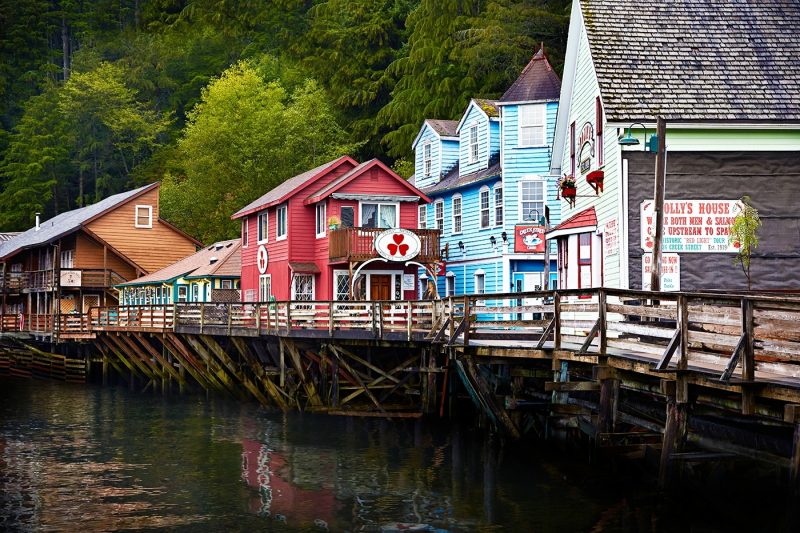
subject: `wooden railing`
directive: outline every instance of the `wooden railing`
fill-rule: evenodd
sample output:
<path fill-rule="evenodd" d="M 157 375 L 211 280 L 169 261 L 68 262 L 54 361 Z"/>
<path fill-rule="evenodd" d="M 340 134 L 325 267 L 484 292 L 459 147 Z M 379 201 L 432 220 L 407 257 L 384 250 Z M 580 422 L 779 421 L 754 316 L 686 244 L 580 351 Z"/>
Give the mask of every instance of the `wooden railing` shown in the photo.
<path fill-rule="evenodd" d="M 40 270 L 24 272 L 27 276 L 25 284 L 21 289 L 42 290 L 52 290 L 54 287 L 54 272 L 51 268 L 47 270 Z"/>
<path fill-rule="evenodd" d="M 28 275 L 24 272 L 7 272 L 6 274 L 0 277 L 0 289 L 9 292 L 18 292 L 22 289 L 27 286 Z"/>
<path fill-rule="evenodd" d="M 36 270 L 38 271 L 12 272 L 0 277 L 0 289 L 9 292 L 17 292 L 23 290 L 53 290 L 57 286 L 54 270 Z M 66 270 L 76 270 L 81 272 L 81 280 L 80 287 L 89 288 L 103 288 L 110 287 L 128 280 L 111 269 L 62 269 Z"/>
<path fill-rule="evenodd" d="M 331 261 L 362 261 L 379 257 L 374 247 L 374 240 L 376 236 L 386 230 L 378 228 L 342 228 L 335 230 L 331 230 L 329 237 L 329 256 Z M 440 256 L 440 231 L 435 229 L 412 229 L 411 231 L 419 237 L 421 246 L 420 252 L 414 260 L 423 263 L 429 263 L 438 261 Z"/>

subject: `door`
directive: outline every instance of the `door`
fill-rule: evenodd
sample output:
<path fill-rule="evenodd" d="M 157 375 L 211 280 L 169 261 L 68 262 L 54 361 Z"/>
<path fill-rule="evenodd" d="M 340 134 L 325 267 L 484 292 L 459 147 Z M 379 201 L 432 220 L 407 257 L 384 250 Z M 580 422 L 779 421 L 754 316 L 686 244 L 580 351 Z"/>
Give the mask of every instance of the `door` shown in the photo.
<path fill-rule="evenodd" d="M 530 292 L 543 290 L 542 284 L 543 276 L 542 272 L 526 272 L 524 273 L 515 273 L 515 284 L 517 292 Z M 529 305 L 540 305 L 543 303 L 541 298 L 523 298 L 520 303 L 524 306 Z M 518 318 L 524 320 L 537 320 L 541 319 L 541 314 L 523 313 Z"/>
<path fill-rule="evenodd" d="M 392 275 L 382 275 L 370 274 L 370 300 L 391 300 L 391 287 Z"/>

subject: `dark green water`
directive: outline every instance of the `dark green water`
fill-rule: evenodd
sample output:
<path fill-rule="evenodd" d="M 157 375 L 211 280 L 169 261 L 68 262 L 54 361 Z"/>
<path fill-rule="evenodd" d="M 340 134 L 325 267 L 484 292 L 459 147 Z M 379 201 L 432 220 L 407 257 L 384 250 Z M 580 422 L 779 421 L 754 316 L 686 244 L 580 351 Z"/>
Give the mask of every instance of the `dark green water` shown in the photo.
<path fill-rule="evenodd" d="M 488 442 L 479 432 L 434 422 L 374 420 L 266 412 L 254 406 L 196 398 L 133 393 L 124 389 L 0 379 L 0 530 L 7 531 L 377 531 L 391 522 L 419 523 L 447 531 L 769 531 L 779 527 L 763 520 L 777 509 L 761 506 L 743 514 L 735 507 L 716 509 L 692 498 L 677 504 L 651 492 L 652 481 L 589 468 L 584 452 L 573 454 Z"/>

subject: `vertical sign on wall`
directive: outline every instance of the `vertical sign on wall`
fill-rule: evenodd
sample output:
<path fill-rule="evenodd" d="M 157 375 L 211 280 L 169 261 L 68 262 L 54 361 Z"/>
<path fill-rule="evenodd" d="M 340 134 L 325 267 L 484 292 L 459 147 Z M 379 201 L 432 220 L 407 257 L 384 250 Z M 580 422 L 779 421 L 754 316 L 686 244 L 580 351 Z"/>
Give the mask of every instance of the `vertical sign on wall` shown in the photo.
<path fill-rule="evenodd" d="M 662 275 L 661 280 L 661 290 L 666 292 L 671 291 L 680 291 L 680 258 L 679 254 L 673 253 L 663 253 L 662 258 L 661 271 Z M 653 257 L 653 253 L 645 253 L 642 257 L 642 290 L 650 290 L 651 277 Z"/>

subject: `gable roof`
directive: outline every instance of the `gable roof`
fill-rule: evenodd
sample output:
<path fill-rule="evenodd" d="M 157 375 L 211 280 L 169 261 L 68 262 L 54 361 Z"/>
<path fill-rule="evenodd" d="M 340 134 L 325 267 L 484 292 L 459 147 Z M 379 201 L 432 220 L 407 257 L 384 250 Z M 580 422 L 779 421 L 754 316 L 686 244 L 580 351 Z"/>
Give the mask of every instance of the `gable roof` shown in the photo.
<path fill-rule="evenodd" d="M 658 114 L 668 121 L 800 122 L 800 14 L 800 3 L 793 0 L 673 0 L 669 2 L 643 2 L 636 0 L 579 0 L 607 117 L 610 122 L 653 121 Z"/>
<path fill-rule="evenodd" d="M 412 150 L 415 149 L 425 129 L 427 125 L 434 133 L 442 139 L 458 140 L 457 131 L 459 121 L 451 120 L 429 119 L 425 119 L 417 135 L 412 143 Z"/>
<path fill-rule="evenodd" d="M 490 158 L 488 168 L 479 170 L 459 177 L 459 166 L 457 162 L 439 182 L 423 189 L 424 194 L 431 195 L 446 191 L 455 189 L 479 182 L 496 178 L 500 176 L 501 172 L 501 166 L 499 160 L 499 152 L 494 152 Z"/>
<path fill-rule="evenodd" d="M 561 81 L 549 63 L 542 46 L 524 68 L 519 76 L 498 101 L 498 105 L 516 102 L 541 101 L 556 101 L 560 98 Z"/>
<path fill-rule="evenodd" d="M 464 121 L 469 114 L 470 108 L 474 107 L 489 120 L 495 119 L 499 119 L 499 109 L 496 101 L 490 100 L 473 98 L 471 99 L 458 123 L 455 133 L 459 133 Z"/>
<path fill-rule="evenodd" d="M 0 259 L 5 259 L 25 249 L 43 245 L 75 231 L 91 221 L 120 206 L 160 186 L 158 182 L 129 191 L 110 196 L 92 205 L 62 213 L 41 223 L 38 231 L 35 226 L 7 241 L 0 242 Z"/>
<path fill-rule="evenodd" d="M 583 233 L 597 230 L 597 218 L 594 206 L 590 207 L 577 213 L 550 230 L 546 234 L 547 239 L 557 238 L 556 237 L 578 233 Z"/>
<path fill-rule="evenodd" d="M 205 247 L 197 252 L 155 272 L 128 282 L 117 285 L 119 287 L 134 286 L 169 282 L 183 276 L 190 277 L 207 277 L 211 276 L 226 277 L 241 277 L 241 239 L 221 241 Z M 215 257 L 216 261 L 212 262 Z"/>
<path fill-rule="evenodd" d="M 384 170 L 389 176 L 395 179 L 408 189 L 413 194 L 419 196 L 423 201 L 430 202 L 430 199 L 426 197 L 423 193 L 412 184 L 398 175 L 376 158 L 369 161 L 362 163 L 315 192 L 308 196 L 304 202 L 306 206 L 320 201 L 337 191 L 363 174 L 373 167 L 377 166 Z"/>
<path fill-rule="evenodd" d="M 257 199 L 247 205 L 232 215 L 231 219 L 236 219 L 271 206 L 279 204 L 285 201 L 298 189 L 345 163 L 347 163 L 357 166 L 356 161 L 345 155 L 288 179 L 275 187 Z"/>

